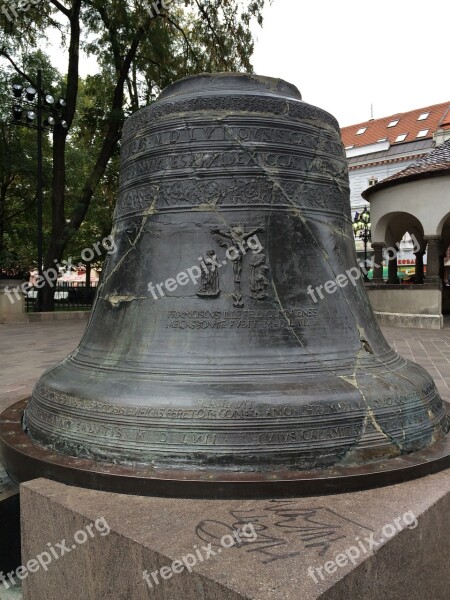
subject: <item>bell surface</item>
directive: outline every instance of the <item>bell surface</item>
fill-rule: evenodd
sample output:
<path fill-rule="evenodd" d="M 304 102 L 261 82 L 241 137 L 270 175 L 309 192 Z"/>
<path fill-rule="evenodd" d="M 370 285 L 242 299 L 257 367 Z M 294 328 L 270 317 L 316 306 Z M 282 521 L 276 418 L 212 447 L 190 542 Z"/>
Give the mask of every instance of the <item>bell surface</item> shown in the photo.
<path fill-rule="evenodd" d="M 78 349 L 42 376 L 25 411 L 24 428 L 31 442 L 50 451 L 96 463 L 149 468 L 174 473 L 174 479 L 183 479 L 183 472 L 238 474 L 251 480 L 252 475 L 359 467 L 419 452 L 443 441 L 448 431 L 448 418 L 431 376 L 421 367 L 400 357 L 385 341 L 369 303 L 356 259 L 350 207 L 347 162 L 337 121 L 329 113 L 303 102 L 297 88 L 281 80 L 251 75 L 226 73 L 188 78 L 169 86 L 155 103 L 135 113 L 126 123 L 121 146 L 121 181 L 112 234 L 117 250 L 107 258 L 90 321 Z"/>

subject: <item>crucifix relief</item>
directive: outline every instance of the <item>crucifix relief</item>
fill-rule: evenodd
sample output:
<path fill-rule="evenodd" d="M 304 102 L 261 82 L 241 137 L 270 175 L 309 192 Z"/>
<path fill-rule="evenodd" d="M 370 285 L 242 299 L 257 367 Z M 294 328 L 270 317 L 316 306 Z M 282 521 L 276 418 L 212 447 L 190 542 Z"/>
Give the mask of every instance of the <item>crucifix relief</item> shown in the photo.
<path fill-rule="evenodd" d="M 241 276 L 243 268 L 243 258 L 247 251 L 245 245 L 249 238 L 259 233 L 265 232 L 263 228 L 258 227 L 246 231 L 244 226 L 240 225 L 234 225 L 226 229 L 215 228 L 210 232 L 219 236 L 218 244 L 222 247 L 227 248 L 228 253 L 227 255 L 233 263 L 234 281 L 233 303 L 235 308 L 240 308 L 244 307 L 241 289 Z"/>

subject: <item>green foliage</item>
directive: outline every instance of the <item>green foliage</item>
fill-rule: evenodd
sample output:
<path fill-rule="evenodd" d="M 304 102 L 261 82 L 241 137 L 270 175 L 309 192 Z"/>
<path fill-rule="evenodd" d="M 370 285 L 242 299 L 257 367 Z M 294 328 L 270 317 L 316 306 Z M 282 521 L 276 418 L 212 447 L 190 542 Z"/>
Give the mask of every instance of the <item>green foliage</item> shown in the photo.
<path fill-rule="evenodd" d="M 249 24 L 254 18 L 261 25 L 264 0 L 176 0 L 152 19 L 148 9 L 153 0 L 45 0 L 9 22 L 4 15 L 0 16 L 0 184 L 6 186 L 3 203 L 0 207 L 0 263 L 19 261 L 23 266 L 35 258 L 36 236 L 36 145 L 33 139 L 33 131 L 11 126 L 9 87 L 15 81 L 23 83 L 25 75 L 34 82 L 38 68 L 43 69 L 43 88 L 57 96 L 67 94 L 68 105 L 64 115 L 71 128 L 63 140 L 59 131 L 46 138 L 44 146 L 45 188 L 45 244 L 47 251 L 46 264 L 63 259 L 62 254 L 78 256 L 83 248 L 91 246 L 110 231 L 118 181 L 118 145 L 124 120 L 131 113 L 152 102 L 163 88 L 181 77 L 208 71 L 252 71 L 250 59 L 254 46 Z M 53 68 L 48 58 L 40 49 L 50 40 L 54 45 L 58 39 L 68 60 L 64 75 Z M 96 58 L 99 73 L 82 79 L 79 74 L 79 56 L 82 51 Z"/>
<path fill-rule="evenodd" d="M 1 69 L 0 74 L 0 266 L 7 269 L 26 268 L 36 259 L 36 220 L 37 154 L 36 131 L 18 126 L 13 123 L 10 84 L 15 81 L 12 69 Z M 48 190 L 51 182 L 50 140 L 44 140 L 44 181 Z"/>

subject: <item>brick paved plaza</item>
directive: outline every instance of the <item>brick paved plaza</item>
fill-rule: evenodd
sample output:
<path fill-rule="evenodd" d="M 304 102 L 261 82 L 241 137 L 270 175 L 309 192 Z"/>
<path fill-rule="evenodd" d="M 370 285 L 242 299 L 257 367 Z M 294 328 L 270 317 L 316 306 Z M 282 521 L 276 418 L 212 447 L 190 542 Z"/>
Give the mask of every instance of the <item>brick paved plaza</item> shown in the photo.
<path fill-rule="evenodd" d="M 77 346 L 87 322 L 77 320 L 39 323 L 0 325 L 0 410 L 20 399 L 28 396 L 42 372 L 64 357 Z M 450 403 L 450 321 L 443 330 L 424 330 L 400 328 L 383 328 L 384 333 L 388 341 L 401 355 L 422 365 L 434 378 L 443 399 Z"/>

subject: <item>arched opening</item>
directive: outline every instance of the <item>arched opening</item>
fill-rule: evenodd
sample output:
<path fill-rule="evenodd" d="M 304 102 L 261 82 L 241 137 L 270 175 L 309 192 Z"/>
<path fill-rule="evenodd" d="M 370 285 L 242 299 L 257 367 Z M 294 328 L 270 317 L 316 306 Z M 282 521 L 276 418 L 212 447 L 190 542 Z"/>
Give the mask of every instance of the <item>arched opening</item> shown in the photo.
<path fill-rule="evenodd" d="M 441 269 L 443 284 L 443 314 L 447 316 L 450 315 L 450 212 L 441 222 L 440 224 L 442 244 L 442 256 Z"/>
<path fill-rule="evenodd" d="M 383 280 L 390 284 L 398 284 L 402 283 L 413 284 L 423 284 L 426 270 L 426 260 L 424 260 L 426 245 L 423 226 L 417 218 L 411 214 L 404 212 L 393 212 L 383 216 L 377 224 L 374 239 L 384 239 L 383 263 Z"/>
<path fill-rule="evenodd" d="M 426 276 L 426 244 L 423 238 L 418 231 L 407 231 L 398 245 L 397 266 L 397 277 L 400 283 L 405 285 L 412 284 L 423 284 Z"/>

